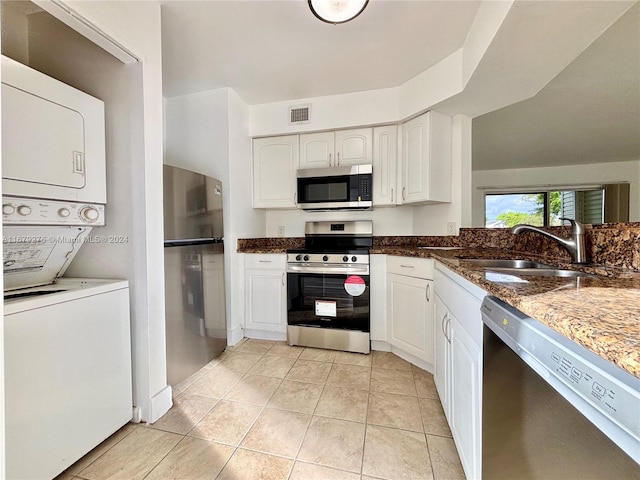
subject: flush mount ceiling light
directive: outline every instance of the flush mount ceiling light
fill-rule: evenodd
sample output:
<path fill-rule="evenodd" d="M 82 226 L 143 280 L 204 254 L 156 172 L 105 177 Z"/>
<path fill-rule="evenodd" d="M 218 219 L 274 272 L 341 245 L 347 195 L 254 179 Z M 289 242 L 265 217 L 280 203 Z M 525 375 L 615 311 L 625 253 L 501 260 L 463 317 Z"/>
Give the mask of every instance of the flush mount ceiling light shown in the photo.
<path fill-rule="evenodd" d="M 314 15 L 319 19 L 327 23 L 338 24 L 347 22 L 355 18 L 363 11 L 369 0 L 308 0 L 309 6 Z"/>

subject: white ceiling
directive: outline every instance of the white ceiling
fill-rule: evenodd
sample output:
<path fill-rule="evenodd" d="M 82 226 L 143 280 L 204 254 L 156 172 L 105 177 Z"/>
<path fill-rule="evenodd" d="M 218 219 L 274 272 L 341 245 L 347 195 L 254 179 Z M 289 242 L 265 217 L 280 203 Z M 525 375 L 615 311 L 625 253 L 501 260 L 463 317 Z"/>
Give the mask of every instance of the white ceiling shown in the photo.
<path fill-rule="evenodd" d="M 305 0 L 202 1 L 162 0 L 163 74 L 164 96 L 169 97 L 225 87 L 231 87 L 250 105 L 399 86 L 426 70 L 462 46 L 481 1 L 371 0 L 363 13 L 352 22 L 336 26 L 322 23 L 312 15 Z M 473 169 L 479 170 L 577 164 L 640 159 L 640 4 L 635 4 L 628 12 L 532 98 L 473 119 Z M 609 2 L 531 2 L 520 0 L 508 26 L 501 29 L 504 37 L 486 63 L 507 68 L 509 51 L 526 51 L 522 46 L 509 49 L 522 35 L 553 35 L 557 26 L 556 41 L 562 41 L 562 32 L 580 37 L 580 31 L 567 23 Z M 544 70 L 541 63 L 519 63 L 521 71 L 488 78 L 498 87 L 498 93 L 467 88 L 461 102 L 471 105 L 493 97 L 508 99 L 505 82 L 528 81 Z M 454 97 L 447 111 L 447 101 L 434 107 L 448 113 L 465 112 L 472 116 L 486 112 L 487 108 L 461 110 Z M 527 40 L 524 45 L 532 44 L 530 61 L 552 63 L 553 50 L 541 59 L 537 43 Z M 560 12 L 560 18 L 544 20 L 552 12 Z M 540 15 L 549 28 L 540 27 Z"/>
<path fill-rule="evenodd" d="M 371 0 L 362 14 L 351 22 L 336 26 L 324 23 L 315 18 L 305 0 L 271 1 L 206 1 L 162 0 L 162 8 L 164 96 L 169 97 L 225 87 L 233 88 L 249 105 L 302 98 L 346 93 L 398 86 L 432 66 L 462 46 L 479 5 L 481 1 L 425 1 Z"/>
<path fill-rule="evenodd" d="M 473 122 L 473 170 L 480 170 L 584 164 L 606 162 L 640 160 L 640 4 L 636 4 L 594 42 L 579 56 L 532 98 L 475 118 Z"/>

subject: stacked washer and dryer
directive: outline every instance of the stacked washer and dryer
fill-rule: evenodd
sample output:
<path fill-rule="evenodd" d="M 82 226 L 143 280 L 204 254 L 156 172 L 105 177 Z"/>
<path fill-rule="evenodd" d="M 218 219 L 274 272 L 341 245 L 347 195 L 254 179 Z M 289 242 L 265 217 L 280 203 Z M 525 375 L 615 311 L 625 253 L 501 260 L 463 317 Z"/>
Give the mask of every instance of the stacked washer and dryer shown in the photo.
<path fill-rule="evenodd" d="M 104 103 L 99 100 L 17 62 L 2 56 L 2 181 L 4 310 L 6 478 L 53 478 L 130 420 L 132 415 L 131 354 L 128 283 L 124 280 L 67 278 L 64 274 L 83 244 L 92 241 L 109 241 L 91 233 L 94 227 L 105 226 L 106 183 Z"/>

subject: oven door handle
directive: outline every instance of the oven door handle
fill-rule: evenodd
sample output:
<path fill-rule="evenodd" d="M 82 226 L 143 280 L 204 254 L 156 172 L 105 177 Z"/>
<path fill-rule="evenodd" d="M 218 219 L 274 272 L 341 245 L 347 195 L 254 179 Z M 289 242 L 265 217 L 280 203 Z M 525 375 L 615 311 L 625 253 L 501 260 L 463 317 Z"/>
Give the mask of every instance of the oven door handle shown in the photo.
<path fill-rule="evenodd" d="M 350 274 L 369 275 L 369 265 L 362 266 L 326 265 L 318 266 L 302 265 L 297 264 L 293 265 L 287 265 L 287 273 L 301 273 L 324 274 Z"/>

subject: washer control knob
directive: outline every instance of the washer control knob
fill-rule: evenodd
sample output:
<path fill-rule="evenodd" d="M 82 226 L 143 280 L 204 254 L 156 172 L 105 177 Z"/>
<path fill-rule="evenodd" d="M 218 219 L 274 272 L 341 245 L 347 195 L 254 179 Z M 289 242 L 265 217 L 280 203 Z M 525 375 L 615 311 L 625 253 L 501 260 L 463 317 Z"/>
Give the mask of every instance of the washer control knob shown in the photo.
<path fill-rule="evenodd" d="M 99 214 L 98 210 L 91 206 L 86 206 L 81 209 L 79 213 L 82 220 L 89 222 L 94 222 L 99 218 Z"/>
<path fill-rule="evenodd" d="M 303 258 L 304 261 L 308 261 L 309 260 L 309 256 L 307 255 L 306 254 Z"/>
<path fill-rule="evenodd" d="M 17 210 L 18 214 L 22 216 L 28 216 L 31 212 L 32 211 L 30 207 L 26 205 L 22 205 L 17 208 Z"/>
<path fill-rule="evenodd" d="M 302 258 L 302 256 L 300 255 L 298 255 L 294 258 L 298 261 L 300 261 Z"/>
<path fill-rule="evenodd" d="M 70 214 L 70 210 L 67 208 L 63 208 L 65 207 L 61 208 L 57 212 L 59 216 L 65 218 L 69 216 Z"/>
<path fill-rule="evenodd" d="M 323 261 L 325 261 L 325 262 L 329 260 L 329 258 L 326 254 L 324 257 L 323 255 Z"/>
<path fill-rule="evenodd" d="M 3 204 L 2 209 L 3 216 L 4 215 L 9 215 L 15 212 L 15 207 L 9 204 Z"/>
<path fill-rule="evenodd" d="M 353 263 L 357 262 L 357 258 L 356 256 L 352 256 L 352 257 L 351 259 Z"/>
<path fill-rule="evenodd" d="M 345 255 L 342 260 L 344 261 L 342 262 L 348 262 L 349 258 L 349 257 Z"/>

